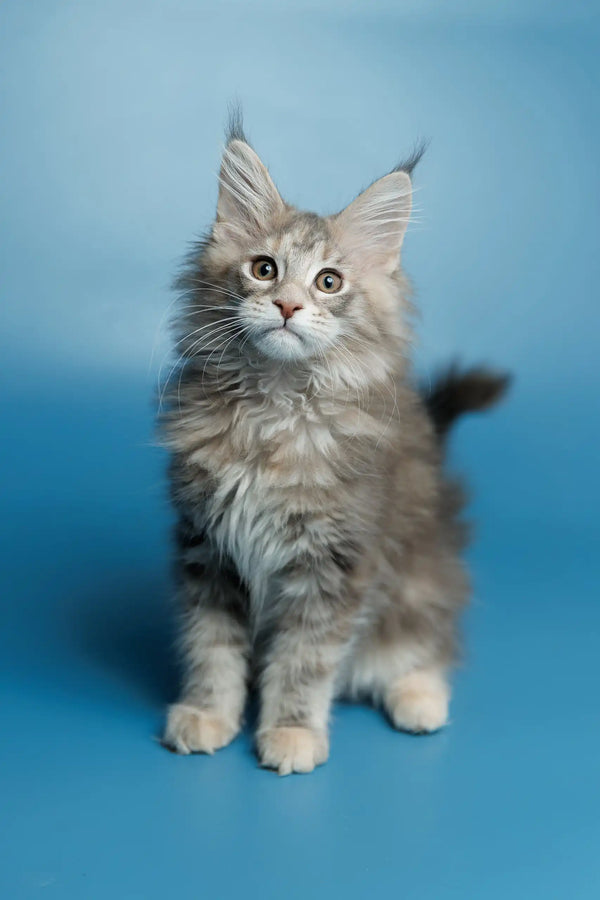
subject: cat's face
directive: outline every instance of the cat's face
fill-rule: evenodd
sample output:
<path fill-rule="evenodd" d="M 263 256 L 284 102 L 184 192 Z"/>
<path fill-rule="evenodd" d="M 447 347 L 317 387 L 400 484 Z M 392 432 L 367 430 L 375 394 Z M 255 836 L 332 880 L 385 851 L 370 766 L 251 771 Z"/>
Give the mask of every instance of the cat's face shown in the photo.
<path fill-rule="evenodd" d="M 249 239 L 238 242 L 239 251 L 230 272 L 239 298 L 238 316 L 251 342 L 268 356 L 284 360 L 302 359 L 321 354 L 341 339 L 362 304 L 355 274 L 350 262 L 336 244 L 325 221 L 316 216 L 289 211 L 282 214 L 278 221 Z"/>
<path fill-rule="evenodd" d="M 221 169 L 217 216 L 204 260 L 206 282 L 223 286 L 220 298 L 233 319 L 237 318 L 242 338 L 268 357 L 285 361 L 326 358 L 329 348 L 336 347 L 343 353 L 344 344 L 374 341 L 398 327 L 397 275 L 400 249 L 411 209 L 411 181 L 406 171 L 393 172 L 373 184 L 340 214 L 326 218 L 296 210 L 284 203 L 259 157 L 244 141 L 232 140 L 226 148 Z"/>

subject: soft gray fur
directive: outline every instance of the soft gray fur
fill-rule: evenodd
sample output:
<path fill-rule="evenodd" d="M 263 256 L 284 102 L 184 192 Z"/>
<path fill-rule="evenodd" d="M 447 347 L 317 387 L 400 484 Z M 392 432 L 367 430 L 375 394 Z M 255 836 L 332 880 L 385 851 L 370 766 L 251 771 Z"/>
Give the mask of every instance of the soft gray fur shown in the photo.
<path fill-rule="evenodd" d="M 455 658 L 457 617 L 466 602 L 469 587 L 460 555 L 464 542 L 460 489 L 444 475 L 441 440 L 452 419 L 464 411 L 488 405 L 505 387 L 502 379 L 480 371 L 445 376 L 426 404 L 412 385 L 409 372 L 410 314 L 407 283 L 400 268 L 400 250 L 411 207 L 411 161 L 373 184 L 340 214 L 326 217 L 298 211 L 283 201 L 264 166 L 245 140 L 240 121 L 235 121 L 224 153 L 216 218 L 208 238 L 194 249 L 177 284 L 182 298 L 176 322 L 176 347 L 181 359 L 165 389 L 167 401 L 161 429 L 172 454 L 172 497 L 179 516 L 177 539 L 185 675 L 180 699 L 169 711 L 164 743 L 179 752 L 212 752 L 232 740 L 240 728 L 249 685 L 256 684 L 261 699 L 256 745 L 261 763 L 282 773 L 310 771 L 328 757 L 328 716 L 334 696 L 363 697 L 381 705 L 397 729 L 430 732 L 446 724 L 449 695 L 447 673 Z"/>

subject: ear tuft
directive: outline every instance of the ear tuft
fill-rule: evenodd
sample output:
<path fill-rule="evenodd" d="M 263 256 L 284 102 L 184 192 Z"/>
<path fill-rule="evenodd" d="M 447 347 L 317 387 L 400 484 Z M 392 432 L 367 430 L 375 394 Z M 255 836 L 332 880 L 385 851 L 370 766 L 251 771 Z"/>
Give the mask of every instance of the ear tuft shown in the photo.
<path fill-rule="evenodd" d="M 228 119 L 226 129 L 226 145 L 235 140 L 239 140 L 249 145 L 249 142 L 244 131 L 243 114 L 240 102 L 233 102 L 229 105 L 228 112 Z"/>
<path fill-rule="evenodd" d="M 429 140 L 422 138 L 416 142 L 411 153 L 394 168 L 393 172 L 406 172 L 411 178 L 414 170 L 421 160 L 429 145 Z"/>
<path fill-rule="evenodd" d="M 339 239 L 350 253 L 360 255 L 368 263 L 381 266 L 390 272 L 397 267 L 400 250 L 411 212 L 412 196 L 412 188 L 410 176 L 406 171 L 394 171 L 375 182 L 355 199 L 348 207 L 335 217 L 334 221 L 339 232 Z"/>

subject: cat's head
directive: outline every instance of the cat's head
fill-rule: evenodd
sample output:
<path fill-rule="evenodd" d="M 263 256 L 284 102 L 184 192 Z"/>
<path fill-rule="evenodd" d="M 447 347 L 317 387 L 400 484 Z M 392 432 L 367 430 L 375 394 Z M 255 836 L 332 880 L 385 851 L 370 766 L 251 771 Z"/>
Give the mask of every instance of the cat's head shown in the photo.
<path fill-rule="evenodd" d="M 240 131 L 231 136 L 225 148 L 220 172 L 217 211 L 211 234 L 184 286 L 190 286 L 208 312 L 222 311 L 223 324 L 220 332 L 208 327 L 198 332 L 196 349 L 224 344 L 225 340 L 267 358 L 290 363 L 323 360 L 333 353 L 359 355 L 359 347 L 371 350 L 406 332 L 402 314 L 403 282 L 400 272 L 400 251 L 411 211 L 412 190 L 410 173 L 420 153 L 406 164 L 377 180 L 339 214 L 324 217 L 296 210 L 282 199 L 267 169 Z"/>

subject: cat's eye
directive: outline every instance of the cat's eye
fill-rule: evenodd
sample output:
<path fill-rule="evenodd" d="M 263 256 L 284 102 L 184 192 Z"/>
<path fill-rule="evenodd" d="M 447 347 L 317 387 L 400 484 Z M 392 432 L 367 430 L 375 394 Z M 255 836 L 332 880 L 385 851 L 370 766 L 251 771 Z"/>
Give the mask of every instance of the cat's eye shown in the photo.
<path fill-rule="evenodd" d="M 323 270 L 317 277 L 315 281 L 316 287 L 322 292 L 330 294 L 338 293 L 342 286 L 342 277 L 336 272 L 332 270 Z"/>
<path fill-rule="evenodd" d="M 277 267 L 274 260 L 268 257 L 261 257 L 254 260 L 251 269 L 251 273 L 256 280 L 267 281 L 274 280 L 277 276 Z"/>

